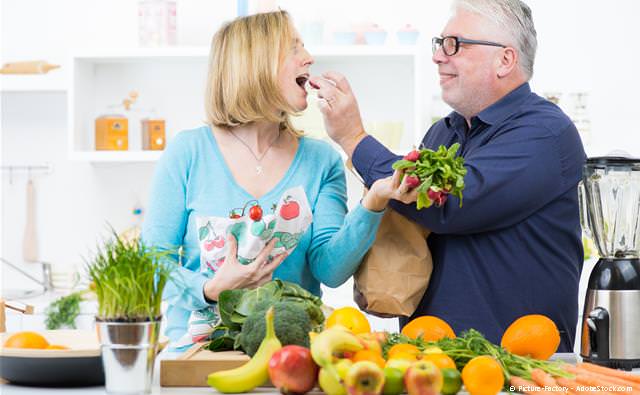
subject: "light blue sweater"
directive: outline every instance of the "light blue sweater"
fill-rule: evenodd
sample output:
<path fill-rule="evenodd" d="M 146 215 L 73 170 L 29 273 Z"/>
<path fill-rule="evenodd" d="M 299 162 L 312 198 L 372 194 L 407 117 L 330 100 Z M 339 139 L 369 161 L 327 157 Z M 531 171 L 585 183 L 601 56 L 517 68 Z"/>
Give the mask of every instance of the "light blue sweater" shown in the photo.
<path fill-rule="evenodd" d="M 168 301 L 167 320 L 167 336 L 174 342 L 186 333 L 189 315 L 193 311 L 209 306 L 203 295 L 203 285 L 210 278 L 200 271 L 200 253 L 197 239 L 196 218 L 202 216 L 214 216 L 227 217 L 232 208 L 241 207 L 253 197 L 236 183 L 222 156 L 211 129 L 207 126 L 181 132 L 171 141 L 156 167 L 146 218 L 143 225 L 142 238 L 148 246 L 183 248 L 182 266 L 174 272 L 173 277 L 166 287 L 163 298 Z M 302 185 L 308 198 L 313 214 L 313 222 L 293 252 L 274 272 L 274 277 L 296 283 L 320 297 L 320 282 L 332 288 L 341 285 L 355 272 L 362 258 L 373 242 L 383 212 L 372 212 L 359 205 L 347 214 L 346 181 L 341 156 L 325 142 L 304 137 L 299 139 L 299 146 L 292 164 L 285 175 L 275 187 L 258 200 L 261 207 L 271 207 L 288 188 Z"/>

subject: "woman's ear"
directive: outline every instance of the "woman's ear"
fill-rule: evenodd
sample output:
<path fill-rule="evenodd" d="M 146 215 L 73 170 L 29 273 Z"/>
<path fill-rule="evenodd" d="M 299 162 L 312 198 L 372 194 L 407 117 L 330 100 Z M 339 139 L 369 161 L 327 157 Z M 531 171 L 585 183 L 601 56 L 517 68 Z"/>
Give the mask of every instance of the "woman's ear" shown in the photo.
<path fill-rule="evenodd" d="M 517 66 L 518 62 L 518 54 L 516 50 L 512 47 L 508 47 L 503 49 L 502 54 L 499 59 L 499 63 L 497 71 L 497 77 L 502 78 L 506 77 L 512 73 Z"/>

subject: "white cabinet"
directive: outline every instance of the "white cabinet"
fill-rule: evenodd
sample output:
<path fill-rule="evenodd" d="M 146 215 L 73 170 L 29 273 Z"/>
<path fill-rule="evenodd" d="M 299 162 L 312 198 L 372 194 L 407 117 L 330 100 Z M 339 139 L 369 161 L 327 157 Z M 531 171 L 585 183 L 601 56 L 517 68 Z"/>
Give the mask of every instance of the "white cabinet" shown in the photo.
<path fill-rule="evenodd" d="M 171 48 L 110 50 L 104 51 L 76 51 L 70 61 L 70 84 L 68 92 L 69 154 L 70 159 L 95 162 L 139 162 L 156 160 L 161 153 L 141 150 L 140 119 L 152 112 L 157 116 L 166 120 L 167 140 L 181 130 L 200 126 L 204 120 L 204 95 L 209 49 L 205 47 L 175 47 Z M 404 151 L 420 141 L 425 125 L 423 117 L 425 90 L 422 73 L 424 55 L 418 46 L 364 46 L 318 47 L 308 49 L 316 61 L 311 70 L 314 75 L 332 69 L 345 74 L 357 96 L 366 129 L 386 140 L 396 140 L 392 148 Z M 95 151 L 95 118 L 119 109 L 114 107 L 131 91 L 138 91 L 139 97 L 134 106 L 138 111 L 129 112 L 129 151 Z M 315 103 L 311 102 L 307 111 L 296 121 L 305 129 L 322 129 L 321 120 Z M 320 134 L 315 130 L 310 135 Z"/>

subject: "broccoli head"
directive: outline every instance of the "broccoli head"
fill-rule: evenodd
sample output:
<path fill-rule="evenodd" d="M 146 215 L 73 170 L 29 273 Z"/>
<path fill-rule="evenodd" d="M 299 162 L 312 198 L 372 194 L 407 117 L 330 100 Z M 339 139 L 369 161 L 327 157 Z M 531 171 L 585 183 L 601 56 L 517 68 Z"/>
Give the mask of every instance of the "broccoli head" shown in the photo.
<path fill-rule="evenodd" d="M 283 346 L 292 344 L 307 347 L 310 345 L 309 332 L 312 328 L 312 324 L 308 314 L 303 304 L 295 302 L 285 301 L 273 303 L 274 311 L 274 324 L 276 335 Z M 271 305 L 261 304 L 259 309 L 255 309 L 247 318 L 242 326 L 241 332 L 238 338 L 238 345 L 250 356 L 254 355 L 266 334 L 266 329 L 265 312 Z"/>

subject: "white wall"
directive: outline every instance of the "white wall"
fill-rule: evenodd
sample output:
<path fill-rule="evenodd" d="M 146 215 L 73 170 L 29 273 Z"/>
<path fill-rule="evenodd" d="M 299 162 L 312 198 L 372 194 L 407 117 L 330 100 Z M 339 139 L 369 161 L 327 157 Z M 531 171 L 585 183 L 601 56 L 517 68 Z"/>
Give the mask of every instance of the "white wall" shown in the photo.
<path fill-rule="evenodd" d="M 87 163 L 67 161 L 66 94 L 61 92 L 47 93 L 23 93 L 3 92 L 0 107 L 2 114 L 0 150 L 2 165 L 53 163 L 53 174 L 36 177 L 39 246 L 41 258 L 57 265 L 80 264 L 104 232 L 107 221 L 117 229 L 127 227 L 131 219 L 129 212 L 137 200 L 146 202 L 153 164 L 95 166 Z M 590 93 L 589 107 L 592 129 L 587 148 L 589 155 L 601 155 L 618 148 L 640 156 L 640 140 L 635 120 L 636 95 L 640 90 L 638 48 L 640 4 L 634 0 L 613 0 L 606 3 L 593 0 L 530 0 L 539 36 L 539 49 L 533 86 L 538 92 L 569 92 L 586 91 Z M 76 47 L 131 47 L 137 45 L 136 2 L 132 0 L 67 0 L 63 1 L 27 0 L 1 0 L 1 61 L 28 59 L 44 59 L 65 65 L 70 51 Z M 301 23 L 315 14 L 331 14 L 327 28 L 355 22 L 372 21 L 393 32 L 404 23 L 412 23 L 422 29 L 421 45 L 429 45 L 430 36 L 439 34 L 447 17 L 448 3 L 401 0 L 393 1 L 283 1 L 279 3 Z M 235 12 L 235 1 L 178 0 L 178 42 L 182 45 L 207 45 L 216 26 Z M 0 254 L 13 262 L 22 262 L 21 249 L 25 218 L 25 175 L 15 175 L 10 184 L 8 174 L 2 173 Z M 351 303 L 351 282 L 340 288 L 327 292 L 327 302 L 337 306 Z M 31 287 L 28 282 L 2 268 L 2 287 Z M 437 92 L 436 68 L 429 63 L 426 71 L 431 90 Z M 351 205 L 360 197 L 360 189 L 355 180 L 350 179 Z M 432 103 L 427 99 L 425 112 L 433 112 Z M 395 323 L 375 322 L 380 327 L 392 327 Z M 379 78 L 392 79 L 398 76 L 390 75 Z"/>

